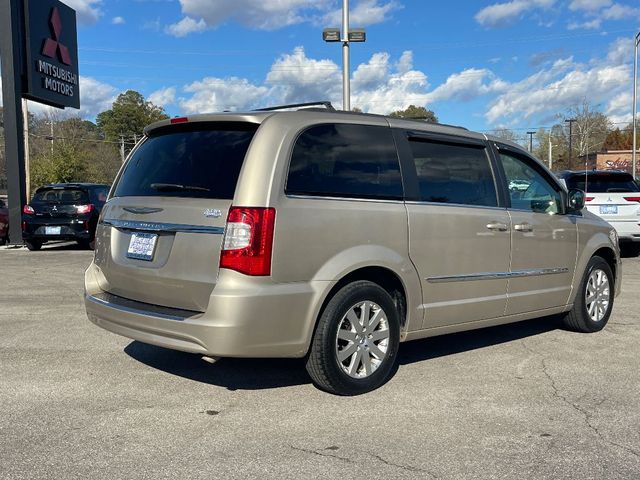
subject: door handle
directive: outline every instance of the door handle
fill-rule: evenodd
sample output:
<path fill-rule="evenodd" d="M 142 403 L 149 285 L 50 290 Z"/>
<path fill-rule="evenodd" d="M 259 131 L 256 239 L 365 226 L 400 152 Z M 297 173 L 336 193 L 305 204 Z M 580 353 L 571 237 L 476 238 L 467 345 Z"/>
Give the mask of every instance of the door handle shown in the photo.
<path fill-rule="evenodd" d="M 518 224 L 514 225 L 514 229 L 517 231 L 522 232 L 529 232 L 533 231 L 533 227 L 531 224 L 527 223 L 520 223 L 522 224 Z"/>
<path fill-rule="evenodd" d="M 486 225 L 487 230 L 488 229 L 494 231 L 506 231 L 508 230 L 508 226 L 504 223 L 498 222 L 491 222 Z"/>

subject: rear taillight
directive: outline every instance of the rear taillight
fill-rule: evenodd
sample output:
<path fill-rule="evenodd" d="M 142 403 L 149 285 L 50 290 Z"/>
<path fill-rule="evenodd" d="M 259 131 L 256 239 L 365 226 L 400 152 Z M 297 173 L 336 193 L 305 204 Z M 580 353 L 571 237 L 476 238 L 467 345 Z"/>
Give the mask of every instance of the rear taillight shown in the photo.
<path fill-rule="evenodd" d="M 585 200 L 587 202 L 593 201 L 595 197 L 586 197 Z"/>
<path fill-rule="evenodd" d="M 231 207 L 228 215 L 220 258 L 220 268 L 225 268 L 237 271 L 244 274 L 254 276 L 267 276 L 271 274 L 271 259 L 276 212 L 274 208 L 244 207 Z"/>
<path fill-rule="evenodd" d="M 639 202 L 640 204 L 640 196 L 631 196 L 629 197 L 623 197 L 626 201 L 631 202 Z"/>
<path fill-rule="evenodd" d="M 85 205 L 81 205 L 76 207 L 78 215 L 79 214 L 84 214 L 91 213 L 94 209 L 94 205 L 92 204 L 89 204 Z"/>
<path fill-rule="evenodd" d="M 25 205 L 23 208 L 23 214 L 30 215 L 34 215 L 35 213 L 34 208 L 29 205 Z"/>

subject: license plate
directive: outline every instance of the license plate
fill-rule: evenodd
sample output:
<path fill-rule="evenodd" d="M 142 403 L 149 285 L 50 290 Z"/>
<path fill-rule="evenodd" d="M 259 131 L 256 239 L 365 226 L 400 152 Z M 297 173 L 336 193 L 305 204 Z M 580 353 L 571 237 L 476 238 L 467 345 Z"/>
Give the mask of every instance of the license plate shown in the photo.
<path fill-rule="evenodd" d="M 61 233 L 61 227 L 59 226 L 46 226 L 45 229 L 45 235 L 60 235 Z"/>
<path fill-rule="evenodd" d="M 616 205 L 602 205 L 604 206 L 600 206 L 600 214 L 618 214 L 618 206 Z"/>
<path fill-rule="evenodd" d="M 132 233 L 126 256 L 130 258 L 148 261 L 152 261 L 158 236 L 157 234 L 139 233 Z"/>

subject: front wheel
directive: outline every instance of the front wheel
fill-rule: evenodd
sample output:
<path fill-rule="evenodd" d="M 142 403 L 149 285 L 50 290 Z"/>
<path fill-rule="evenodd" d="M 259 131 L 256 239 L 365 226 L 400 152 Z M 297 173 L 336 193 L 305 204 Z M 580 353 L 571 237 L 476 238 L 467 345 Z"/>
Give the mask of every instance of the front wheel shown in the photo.
<path fill-rule="evenodd" d="M 607 323 L 612 311 L 615 290 L 614 285 L 614 277 L 610 266 L 604 259 L 598 256 L 593 256 L 589 262 L 577 294 L 572 310 L 566 314 L 563 320 L 566 327 L 575 331 L 589 333 L 602 330 Z"/>
<path fill-rule="evenodd" d="M 332 297 L 321 314 L 313 340 L 306 367 L 315 384 L 326 391 L 340 395 L 357 395 L 376 389 L 385 383 L 390 377 L 396 362 L 399 344 L 400 326 L 397 309 L 389 293 L 375 283 L 367 281 L 357 281 L 345 286 Z"/>

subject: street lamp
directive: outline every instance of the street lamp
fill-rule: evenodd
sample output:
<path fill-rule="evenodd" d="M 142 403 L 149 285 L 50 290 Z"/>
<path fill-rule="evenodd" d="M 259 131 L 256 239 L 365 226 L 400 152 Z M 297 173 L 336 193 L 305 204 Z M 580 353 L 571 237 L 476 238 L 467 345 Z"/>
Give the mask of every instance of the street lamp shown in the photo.
<path fill-rule="evenodd" d="M 633 97 L 633 134 L 632 167 L 632 174 L 635 180 L 636 174 L 636 151 L 637 147 L 636 143 L 637 121 L 636 123 L 637 107 L 637 81 L 638 59 L 638 46 L 640 42 L 640 32 L 638 32 L 635 37 L 634 42 L 634 74 Z"/>
<path fill-rule="evenodd" d="M 533 153 L 532 141 L 533 137 L 533 135 L 537 132 L 533 131 L 529 131 L 528 130 L 527 135 L 529 135 L 529 153 Z"/>
<path fill-rule="evenodd" d="M 349 29 L 349 0 L 343 0 L 342 21 L 342 35 L 340 35 L 340 29 L 336 28 L 327 28 L 323 30 L 323 40 L 326 42 L 342 42 L 343 46 L 343 110 L 350 111 L 350 98 L 349 53 L 349 44 L 352 42 L 366 42 L 366 33 L 364 29 L 360 28 Z"/>

